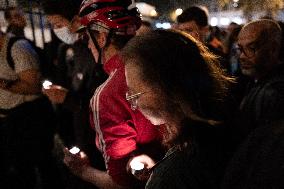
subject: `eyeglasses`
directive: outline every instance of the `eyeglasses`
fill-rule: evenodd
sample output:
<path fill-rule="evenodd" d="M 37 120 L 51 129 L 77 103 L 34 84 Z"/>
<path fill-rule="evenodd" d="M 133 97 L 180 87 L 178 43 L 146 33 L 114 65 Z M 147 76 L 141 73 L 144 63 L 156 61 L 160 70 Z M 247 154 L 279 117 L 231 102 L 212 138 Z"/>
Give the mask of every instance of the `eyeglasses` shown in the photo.
<path fill-rule="evenodd" d="M 255 55 L 256 51 L 256 48 L 251 46 L 247 47 L 238 46 L 237 48 L 236 48 L 238 56 L 242 55 L 240 54 L 243 53 L 246 57 L 251 58 Z"/>
<path fill-rule="evenodd" d="M 245 53 L 243 54 L 248 58 L 253 58 L 251 57 L 255 56 L 256 52 L 262 48 L 263 47 L 263 43 L 262 40 L 258 40 L 258 39 L 250 43 L 244 47 L 243 47 L 240 45 L 238 45 L 236 51 L 237 49 L 237 53 L 239 57 L 241 54 L 241 53 Z"/>
<path fill-rule="evenodd" d="M 132 110 L 136 110 L 138 106 L 138 98 L 143 94 L 147 92 L 141 92 L 131 95 L 130 95 L 128 91 L 126 94 L 126 100 L 130 103 L 131 107 Z"/>

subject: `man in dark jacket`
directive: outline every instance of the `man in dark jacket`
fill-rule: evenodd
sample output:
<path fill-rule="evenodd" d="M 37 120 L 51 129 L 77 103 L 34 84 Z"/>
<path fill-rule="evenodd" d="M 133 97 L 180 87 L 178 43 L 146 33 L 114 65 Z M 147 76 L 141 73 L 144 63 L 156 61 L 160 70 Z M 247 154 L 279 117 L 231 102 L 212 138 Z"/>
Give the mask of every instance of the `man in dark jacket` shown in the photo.
<path fill-rule="evenodd" d="M 239 35 L 238 42 L 242 72 L 253 79 L 253 82 L 249 84 L 248 92 L 244 98 L 240 106 L 240 115 L 235 119 L 237 120 L 234 134 L 237 144 L 242 143 L 231 163 L 224 181 L 224 188 L 243 188 L 283 188 L 284 184 L 283 179 L 280 179 L 284 172 L 283 165 L 283 136 L 283 122 L 278 121 L 283 119 L 284 111 L 284 66 L 279 60 L 279 55 L 281 43 L 281 38 L 282 34 L 279 26 L 275 21 L 263 19 L 251 22 L 244 26 Z"/>
<path fill-rule="evenodd" d="M 246 25 L 240 32 L 238 41 L 239 51 L 239 56 L 241 65 L 241 69 L 243 74 L 250 77 L 253 81 L 248 86 L 248 91 L 241 103 L 240 108 L 241 120 L 243 128 L 242 129 L 242 134 L 245 138 L 247 134 L 258 126 L 264 124 L 277 120 L 283 116 L 284 104 L 284 93 L 283 89 L 284 85 L 284 68 L 278 57 L 281 44 L 281 30 L 279 26 L 276 22 L 269 20 L 257 20 L 259 21 L 252 22 Z"/>

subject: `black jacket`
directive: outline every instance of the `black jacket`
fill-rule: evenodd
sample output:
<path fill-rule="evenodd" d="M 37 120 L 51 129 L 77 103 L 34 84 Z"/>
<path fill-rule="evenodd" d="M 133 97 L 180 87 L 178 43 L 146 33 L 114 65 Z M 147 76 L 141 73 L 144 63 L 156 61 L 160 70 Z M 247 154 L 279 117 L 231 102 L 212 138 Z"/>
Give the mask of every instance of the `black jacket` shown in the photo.
<path fill-rule="evenodd" d="M 284 188 L 284 142 L 284 118 L 282 121 L 278 121 L 267 125 L 261 126 L 253 131 L 251 133 L 245 141 L 240 147 L 231 162 L 227 169 L 223 184 L 222 189 L 280 189 Z"/>
<path fill-rule="evenodd" d="M 236 131 L 235 135 L 239 136 L 239 142 L 246 138 L 248 134 L 256 128 L 261 125 L 268 124 L 272 122 L 276 121 L 284 117 L 284 64 L 282 64 L 277 67 L 271 72 L 263 78 L 255 82 L 251 82 L 248 87 L 248 91 L 241 103 L 239 113 L 236 117 L 235 126 Z"/>

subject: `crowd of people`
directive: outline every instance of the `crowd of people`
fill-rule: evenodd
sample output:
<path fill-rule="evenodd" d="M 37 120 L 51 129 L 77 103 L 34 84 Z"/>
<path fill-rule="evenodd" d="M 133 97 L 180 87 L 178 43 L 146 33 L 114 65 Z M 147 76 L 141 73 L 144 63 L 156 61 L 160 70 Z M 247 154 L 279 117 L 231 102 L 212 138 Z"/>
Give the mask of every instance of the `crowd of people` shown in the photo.
<path fill-rule="evenodd" d="M 9 25 L 7 31 L 0 33 L 0 144 L 1 155 L 0 168 L 0 186 L 5 189 L 23 188 L 27 189 L 76 188 L 98 188 L 102 189 L 131 188 L 163 189 L 170 188 L 182 188 L 199 189 L 208 188 L 225 189 L 284 188 L 284 150 L 284 110 L 283 35 L 282 22 L 271 19 L 258 19 L 242 25 L 231 23 L 225 31 L 208 25 L 208 13 L 201 7 L 193 6 L 186 9 L 177 18 L 177 22 L 172 29 L 164 30 L 160 29 L 154 30 L 149 23 L 141 20 L 141 15 L 132 0 L 42 0 L 41 4 L 57 44 L 53 57 L 47 57 L 30 41 L 24 35 L 25 19 L 21 10 L 15 6 L 6 10 L 5 19 Z M 50 79 L 43 83 L 42 77 Z M 41 64 L 47 64 L 47 59 L 51 59 L 48 66 Z"/>

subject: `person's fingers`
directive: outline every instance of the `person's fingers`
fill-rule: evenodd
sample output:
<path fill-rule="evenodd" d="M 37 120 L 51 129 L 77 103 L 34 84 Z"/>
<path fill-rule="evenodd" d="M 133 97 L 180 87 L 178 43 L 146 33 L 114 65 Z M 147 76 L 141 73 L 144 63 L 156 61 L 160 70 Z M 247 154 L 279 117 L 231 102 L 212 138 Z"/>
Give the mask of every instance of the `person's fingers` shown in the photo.
<path fill-rule="evenodd" d="M 66 158 L 65 156 L 63 160 L 64 164 L 69 165 L 71 160 L 70 158 L 66 156 Z"/>
<path fill-rule="evenodd" d="M 46 89 L 42 88 L 42 94 L 47 95 L 45 90 Z"/>
<path fill-rule="evenodd" d="M 64 154 L 66 155 L 70 153 L 68 149 L 69 148 L 64 147 L 63 150 Z"/>
<path fill-rule="evenodd" d="M 138 156 L 137 156 L 132 159 L 132 161 L 136 161 L 140 162 L 144 164 L 146 168 L 150 168 L 154 166 L 155 164 L 154 160 L 147 155 L 143 154 Z"/>
<path fill-rule="evenodd" d="M 80 151 L 80 156 L 82 159 L 86 159 L 87 157 L 87 155 L 82 151 Z"/>

